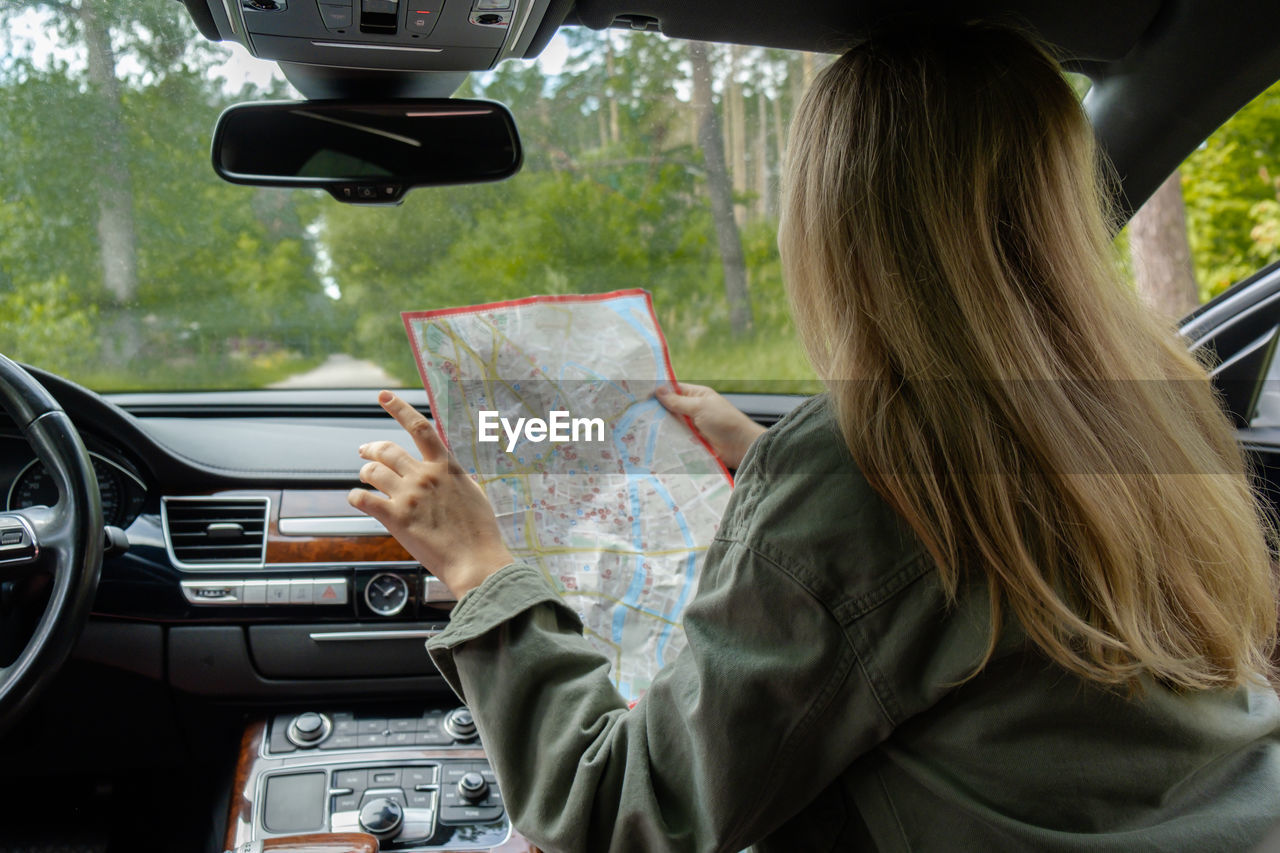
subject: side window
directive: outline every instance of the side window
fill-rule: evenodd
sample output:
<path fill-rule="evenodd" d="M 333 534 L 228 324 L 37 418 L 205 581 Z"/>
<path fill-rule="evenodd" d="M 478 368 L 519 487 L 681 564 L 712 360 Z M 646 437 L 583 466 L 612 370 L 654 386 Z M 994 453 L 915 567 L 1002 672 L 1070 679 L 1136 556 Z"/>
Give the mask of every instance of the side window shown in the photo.
<path fill-rule="evenodd" d="M 1175 321 L 1226 290 L 1230 286 L 1280 258 L 1280 81 L 1265 90 L 1211 135 L 1175 171 L 1134 216 L 1118 242 L 1129 263 L 1135 286 L 1153 309 Z"/>

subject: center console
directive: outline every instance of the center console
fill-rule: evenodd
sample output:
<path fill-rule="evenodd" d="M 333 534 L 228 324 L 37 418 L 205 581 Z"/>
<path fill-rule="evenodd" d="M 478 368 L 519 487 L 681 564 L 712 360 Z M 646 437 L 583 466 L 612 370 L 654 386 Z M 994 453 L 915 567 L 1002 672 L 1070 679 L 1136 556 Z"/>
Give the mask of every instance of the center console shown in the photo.
<path fill-rule="evenodd" d="M 225 848 L 298 834 L 363 832 L 378 838 L 381 851 L 492 851 L 533 853 L 533 846 L 514 832 L 507 815 L 498 782 L 479 742 L 470 712 L 465 708 L 384 707 L 358 710 L 330 708 L 283 714 L 249 724 L 244 734 L 237 769 Z"/>

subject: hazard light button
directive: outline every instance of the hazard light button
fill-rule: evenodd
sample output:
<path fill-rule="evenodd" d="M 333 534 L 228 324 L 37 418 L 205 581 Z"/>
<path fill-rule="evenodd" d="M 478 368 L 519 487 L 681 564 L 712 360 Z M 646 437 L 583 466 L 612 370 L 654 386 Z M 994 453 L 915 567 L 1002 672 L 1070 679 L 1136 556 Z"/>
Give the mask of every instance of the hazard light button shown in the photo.
<path fill-rule="evenodd" d="M 348 603 L 348 588 L 346 579 L 342 578 L 313 579 L 313 604 L 318 605 L 341 605 Z"/>

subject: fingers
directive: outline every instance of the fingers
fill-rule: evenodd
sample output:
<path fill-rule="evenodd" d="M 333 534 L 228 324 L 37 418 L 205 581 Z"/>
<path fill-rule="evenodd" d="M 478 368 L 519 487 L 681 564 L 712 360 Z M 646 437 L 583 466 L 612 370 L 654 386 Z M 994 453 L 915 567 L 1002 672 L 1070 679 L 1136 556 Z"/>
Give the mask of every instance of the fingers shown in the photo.
<path fill-rule="evenodd" d="M 351 489 L 347 497 L 349 504 L 356 509 L 380 520 L 388 516 L 391 506 L 390 500 L 363 489 Z"/>
<path fill-rule="evenodd" d="M 390 495 L 402 479 L 400 475 L 379 462 L 371 461 L 362 466 L 359 472 L 359 479 L 386 494 Z"/>
<path fill-rule="evenodd" d="M 700 386 L 686 385 L 681 387 L 684 393 L 677 393 L 673 390 L 666 387 L 658 389 L 656 396 L 661 404 L 672 413 L 683 415 L 694 415 L 702 405 L 700 390 L 705 390 Z"/>
<path fill-rule="evenodd" d="M 424 459 L 428 461 L 435 461 L 447 455 L 447 450 L 431 423 L 419 412 L 392 392 L 384 390 L 379 393 L 378 399 L 383 408 L 410 434 Z"/>
<path fill-rule="evenodd" d="M 360 446 L 358 453 L 361 457 L 374 462 L 378 462 L 390 469 L 400 476 L 408 476 L 418 463 L 411 454 L 401 447 L 393 442 L 387 441 L 378 441 Z"/>

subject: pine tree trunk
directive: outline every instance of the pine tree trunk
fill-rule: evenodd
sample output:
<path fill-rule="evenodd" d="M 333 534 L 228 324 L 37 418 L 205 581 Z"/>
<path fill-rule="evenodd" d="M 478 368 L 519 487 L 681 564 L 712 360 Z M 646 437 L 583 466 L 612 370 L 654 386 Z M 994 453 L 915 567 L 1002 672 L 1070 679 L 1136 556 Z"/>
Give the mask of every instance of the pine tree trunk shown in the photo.
<path fill-rule="evenodd" d="M 612 145 L 617 146 L 620 142 L 619 109 L 615 84 L 616 76 L 613 45 L 611 40 L 607 36 L 605 41 L 606 73 L 608 81 L 606 95 L 609 105 L 609 140 Z"/>
<path fill-rule="evenodd" d="M 731 186 L 724 159 L 723 139 L 712 100 L 711 73 L 706 44 L 702 42 L 689 42 L 693 81 L 693 104 L 698 117 L 698 139 L 704 158 L 713 217 L 723 268 L 726 299 L 729 307 L 731 329 L 735 335 L 743 335 L 751 329 L 752 315 L 747 285 L 746 271 L 740 236 L 734 219 Z"/>
<path fill-rule="evenodd" d="M 736 80 L 741 51 L 740 45 L 732 45 L 730 71 L 726 87 L 726 95 L 732 104 L 732 114 L 730 137 L 732 141 L 732 157 L 730 170 L 735 198 L 740 199 L 747 191 L 748 170 L 746 160 L 745 107 L 741 84 Z M 743 203 L 736 203 L 734 207 L 735 221 L 740 225 L 746 221 L 747 209 Z"/>
<path fill-rule="evenodd" d="M 97 0 L 82 0 L 77 12 L 87 49 L 87 68 L 91 86 L 99 101 L 99 169 L 97 230 L 104 286 L 117 304 L 124 305 L 133 299 L 137 291 L 136 244 L 131 175 L 125 156 L 126 146 L 119 81 L 116 77 L 115 58 L 107 25 L 101 20 Z"/>
<path fill-rule="evenodd" d="M 1180 319 L 1199 305 L 1199 290 L 1192 267 L 1179 171 L 1175 171 L 1134 215 L 1129 224 L 1129 242 L 1137 288 L 1141 296 L 1153 309 L 1172 320 Z"/>
<path fill-rule="evenodd" d="M 781 176 L 785 158 L 785 149 L 787 129 L 783 122 L 782 107 L 782 92 L 778 91 L 772 101 L 773 125 L 775 138 L 776 162 L 779 176 Z M 771 211 L 771 216 L 777 216 L 780 210 L 781 178 L 770 187 Z"/>
<path fill-rule="evenodd" d="M 769 198 L 768 186 L 769 182 L 768 153 L 768 104 L 764 93 L 761 89 L 757 95 L 757 109 L 758 121 L 756 149 L 756 214 L 759 219 L 765 219 L 769 214 L 768 204 Z"/>

